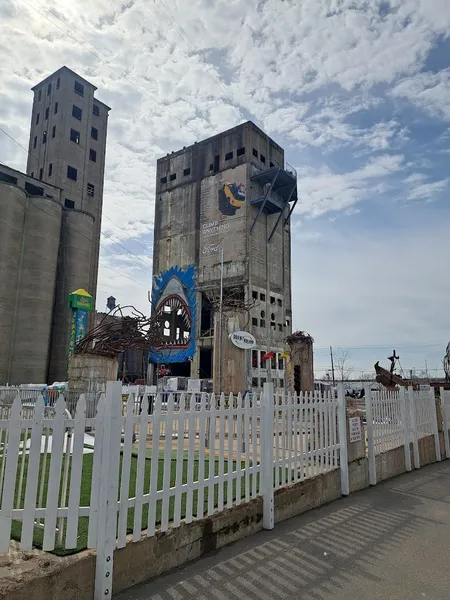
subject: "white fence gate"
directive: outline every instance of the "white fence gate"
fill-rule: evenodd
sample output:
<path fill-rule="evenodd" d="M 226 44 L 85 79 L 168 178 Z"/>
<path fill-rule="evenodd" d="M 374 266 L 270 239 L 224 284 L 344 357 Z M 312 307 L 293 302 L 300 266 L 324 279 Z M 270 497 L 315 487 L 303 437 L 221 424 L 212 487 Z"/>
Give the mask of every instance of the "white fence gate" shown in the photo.
<path fill-rule="evenodd" d="M 121 383 L 108 383 L 106 394 L 100 397 L 95 418 L 86 418 L 86 398 L 81 395 L 72 416 L 68 412 L 62 395 L 51 408 L 44 406 L 44 399 L 39 397 L 33 409 L 23 405 L 19 395 L 0 415 L 0 552 L 8 552 L 12 529 L 23 551 L 30 550 L 37 542 L 45 551 L 95 548 L 97 552 L 95 600 L 111 598 L 114 549 L 124 547 L 129 533 L 135 542 L 146 536 L 153 536 L 158 526 L 163 531 L 180 525 L 182 519 L 188 522 L 262 495 L 264 508 L 263 527 L 270 529 L 274 527 L 274 490 L 340 467 L 343 495 L 349 494 L 346 434 L 345 401 L 341 385 L 338 399 L 315 392 L 298 395 L 274 392 L 272 384 L 266 384 L 263 395 L 255 398 L 190 393 L 146 395 L 138 402 L 132 393 L 123 404 Z"/>
<path fill-rule="evenodd" d="M 376 470 L 376 456 L 393 449 L 404 446 L 406 471 L 412 471 L 410 444 L 413 445 L 414 468 L 420 468 L 419 445 L 419 439 L 429 436 L 434 436 L 435 444 L 436 458 L 439 462 L 441 458 L 438 427 L 434 389 L 426 390 L 415 390 L 411 387 L 406 388 L 402 387 L 394 391 L 383 389 L 379 391 L 371 391 L 369 385 L 365 389 L 365 397 L 370 485 L 375 485 L 377 481 Z"/>

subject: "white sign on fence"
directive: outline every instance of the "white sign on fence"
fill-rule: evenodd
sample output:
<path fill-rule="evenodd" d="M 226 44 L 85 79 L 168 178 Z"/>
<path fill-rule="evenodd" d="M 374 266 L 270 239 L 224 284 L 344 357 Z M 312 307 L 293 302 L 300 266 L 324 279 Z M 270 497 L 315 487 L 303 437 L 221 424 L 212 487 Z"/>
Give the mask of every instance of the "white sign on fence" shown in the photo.
<path fill-rule="evenodd" d="M 361 421 L 360 417 L 350 417 L 349 420 L 349 434 L 351 443 L 361 441 L 362 438 Z"/>

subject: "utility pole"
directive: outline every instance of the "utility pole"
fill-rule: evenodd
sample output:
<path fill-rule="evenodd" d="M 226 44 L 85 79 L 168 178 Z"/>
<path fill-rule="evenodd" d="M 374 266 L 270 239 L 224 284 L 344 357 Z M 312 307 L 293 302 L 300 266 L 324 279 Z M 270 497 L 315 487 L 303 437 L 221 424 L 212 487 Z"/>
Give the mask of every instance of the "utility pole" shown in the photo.
<path fill-rule="evenodd" d="M 219 320 L 218 359 L 218 393 L 220 394 L 222 391 L 222 327 L 222 320 L 223 298 L 223 280 L 224 258 L 224 251 L 222 245 L 221 252 L 221 258 L 220 287 L 219 310 Z"/>
<path fill-rule="evenodd" d="M 332 377 L 333 387 L 335 384 L 335 375 L 334 366 L 333 353 L 332 346 L 330 346 L 331 367 L 332 371 Z"/>

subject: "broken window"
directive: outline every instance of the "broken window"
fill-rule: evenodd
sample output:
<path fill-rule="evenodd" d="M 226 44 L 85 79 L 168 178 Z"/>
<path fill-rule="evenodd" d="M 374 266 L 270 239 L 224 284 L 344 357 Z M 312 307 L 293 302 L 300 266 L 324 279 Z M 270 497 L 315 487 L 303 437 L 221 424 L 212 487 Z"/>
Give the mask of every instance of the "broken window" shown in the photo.
<path fill-rule="evenodd" d="M 258 156 L 258 152 L 254 147 L 253 149 L 253 156 L 257 158 Z"/>
<path fill-rule="evenodd" d="M 77 81 L 75 81 L 74 84 L 74 92 L 79 95 L 82 96 L 84 96 L 84 85 L 80 83 Z"/>
<path fill-rule="evenodd" d="M 231 160 L 233 157 L 233 153 L 232 151 L 225 154 L 225 160 Z"/>
<path fill-rule="evenodd" d="M 80 133 L 77 131 L 73 129 L 71 129 L 70 132 L 70 140 L 75 143 L 78 144 L 80 143 Z"/>
<path fill-rule="evenodd" d="M 176 173 L 174 173 L 170 175 L 170 178 L 169 176 L 170 181 L 172 181 L 176 180 Z"/>
<path fill-rule="evenodd" d="M 75 105 L 73 105 L 72 112 L 72 116 L 78 120 L 82 121 L 82 109 L 78 107 Z"/>
<path fill-rule="evenodd" d="M 186 168 L 185 170 L 184 168 L 183 175 L 185 176 L 189 176 L 190 174 L 190 168 Z"/>
<path fill-rule="evenodd" d="M 238 157 L 244 155 L 245 153 L 245 147 L 242 147 L 237 149 L 237 153 L 236 153 Z"/>

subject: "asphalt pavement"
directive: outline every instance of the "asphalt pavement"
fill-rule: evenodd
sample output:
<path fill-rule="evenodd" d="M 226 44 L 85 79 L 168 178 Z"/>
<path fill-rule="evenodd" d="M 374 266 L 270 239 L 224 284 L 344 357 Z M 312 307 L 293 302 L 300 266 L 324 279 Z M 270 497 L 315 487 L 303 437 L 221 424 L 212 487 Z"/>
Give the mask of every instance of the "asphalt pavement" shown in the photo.
<path fill-rule="evenodd" d="M 270 532 L 265 531 L 221 549 L 187 566 L 116 596 L 115 600 L 279 600 L 286 599 L 329 600 L 450 600 L 450 460 L 404 475 L 279 524 Z"/>

